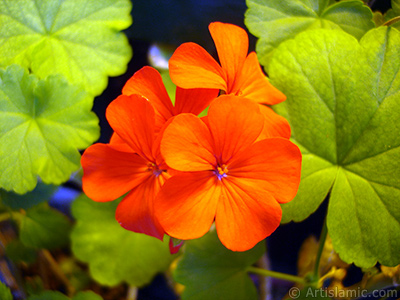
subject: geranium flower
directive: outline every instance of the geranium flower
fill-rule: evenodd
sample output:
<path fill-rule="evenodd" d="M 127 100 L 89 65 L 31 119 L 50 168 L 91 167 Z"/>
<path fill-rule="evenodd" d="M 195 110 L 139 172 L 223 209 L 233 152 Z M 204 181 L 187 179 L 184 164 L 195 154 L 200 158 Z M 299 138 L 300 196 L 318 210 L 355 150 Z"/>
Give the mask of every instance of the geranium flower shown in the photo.
<path fill-rule="evenodd" d="M 214 220 L 220 240 L 226 247 L 234 251 L 244 251 L 249 249 L 272 233 L 279 226 L 282 211 L 279 203 L 285 203 L 293 199 L 297 191 L 300 179 L 301 155 L 298 147 L 285 138 L 272 138 L 256 141 L 264 127 L 264 119 L 257 104 L 241 97 L 231 96 L 221 96 L 211 103 L 207 118 L 203 120 L 191 114 L 183 114 L 176 116 L 165 130 L 161 142 L 161 152 L 168 166 L 179 171 L 184 172 L 173 176 L 165 183 L 155 201 L 155 209 L 156 215 L 167 234 L 175 238 L 184 240 L 198 238 L 204 235 L 210 228 Z"/>
<path fill-rule="evenodd" d="M 175 105 L 173 105 L 171 100 L 163 83 L 160 73 L 155 69 L 151 67 L 145 66 L 134 74 L 126 83 L 123 88 L 122 93 L 126 95 L 138 94 L 148 99 L 153 106 L 156 112 L 156 130 L 160 130 L 165 123 L 172 117 L 182 113 L 192 113 L 196 115 L 200 114 L 210 103 L 214 99 L 218 96 L 218 89 L 208 89 L 204 88 L 188 89 L 176 88 Z"/>
<path fill-rule="evenodd" d="M 169 67 L 171 79 L 177 86 L 188 89 L 191 88 L 206 88 L 219 89 L 228 94 L 243 96 L 258 103 L 264 103 L 270 105 L 279 103 L 285 100 L 286 96 L 273 86 L 270 83 L 262 71 L 259 64 L 256 53 L 252 51 L 248 56 L 248 37 L 246 31 L 239 27 L 231 24 L 226 24 L 218 22 L 214 22 L 209 25 L 209 30 L 214 41 L 218 54 L 221 65 L 217 63 L 207 51 L 200 46 L 194 43 L 185 43 L 178 47 L 172 56 L 169 61 Z"/>
<path fill-rule="evenodd" d="M 154 200 L 161 187 L 169 176 L 166 172 L 167 168 L 160 154 L 160 134 L 157 134 L 155 123 L 155 112 L 149 101 L 139 95 L 121 95 L 108 106 L 106 113 L 107 120 L 116 133 L 109 144 L 95 144 L 88 148 L 82 156 L 81 162 L 83 169 L 83 189 L 86 195 L 93 200 L 101 202 L 112 201 L 123 195 L 128 193 L 118 206 L 116 212 L 116 218 L 122 227 L 132 231 L 153 236 L 162 240 L 164 235 L 164 230 L 154 215 Z"/>

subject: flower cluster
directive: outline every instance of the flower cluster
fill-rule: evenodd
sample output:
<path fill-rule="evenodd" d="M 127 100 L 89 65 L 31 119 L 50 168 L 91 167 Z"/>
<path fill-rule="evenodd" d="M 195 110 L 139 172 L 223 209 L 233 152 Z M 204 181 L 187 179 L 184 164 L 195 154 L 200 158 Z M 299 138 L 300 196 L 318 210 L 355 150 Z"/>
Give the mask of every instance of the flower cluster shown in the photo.
<path fill-rule="evenodd" d="M 282 215 L 280 204 L 294 199 L 300 181 L 301 155 L 298 147 L 289 141 L 290 129 L 288 122 L 263 104 L 275 104 L 285 100 L 285 96 L 271 84 L 263 73 L 254 52 L 248 54 L 248 36 L 244 30 L 234 25 L 216 22 L 210 24 L 209 29 L 217 49 L 220 64 L 201 47 L 193 43 L 186 43 L 177 48 L 169 62 L 171 79 L 177 85 L 175 105 L 171 102 L 158 71 L 150 67 L 144 67 L 133 75 L 125 85 L 120 96 L 107 107 L 106 116 L 114 132 L 109 144 L 95 144 L 88 148 L 82 156 L 84 192 L 94 201 L 110 201 L 127 194 L 117 207 L 116 219 L 126 229 L 163 239 L 165 234 L 180 240 L 199 238 L 208 231 L 214 222 L 221 242 L 230 250 L 243 251 L 250 249 L 273 232 L 279 225 Z M 209 106 L 208 115 L 202 118 L 196 116 Z"/>

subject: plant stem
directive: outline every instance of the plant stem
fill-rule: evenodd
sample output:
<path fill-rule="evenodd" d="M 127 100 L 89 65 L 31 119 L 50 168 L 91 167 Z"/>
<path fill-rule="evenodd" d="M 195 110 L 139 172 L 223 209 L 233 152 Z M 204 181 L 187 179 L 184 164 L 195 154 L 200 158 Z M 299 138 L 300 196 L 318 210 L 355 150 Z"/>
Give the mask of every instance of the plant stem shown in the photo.
<path fill-rule="evenodd" d="M 306 283 L 304 278 L 298 276 L 282 273 L 264 269 L 251 266 L 247 268 L 247 272 L 256 274 L 268 277 L 271 277 L 284 280 L 302 284 Z"/>
<path fill-rule="evenodd" d="M 137 299 L 138 289 L 137 287 L 133 286 L 129 286 L 128 290 L 127 299 L 128 300 L 135 300 Z"/>
<path fill-rule="evenodd" d="M 397 16 L 389 20 L 380 26 L 390 26 L 400 21 L 400 16 Z"/>
<path fill-rule="evenodd" d="M 67 294 L 71 297 L 75 292 L 75 288 L 73 287 L 68 279 L 56 261 L 48 250 L 44 249 L 42 249 L 40 253 L 49 265 L 50 269 L 54 272 L 54 274 L 65 286 L 67 290 Z"/>
<path fill-rule="evenodd" d="M 327 230 L 326 219 L 325 219 L 322 230 L 320 235 L 318 251 L 317 253 L 316 260 L 314 267 L 314 276 L 315 278 L 319 278 L 320 277 L 319 270 L 320 263 L 322 254 L 326 239 L 327 235 Z"/>

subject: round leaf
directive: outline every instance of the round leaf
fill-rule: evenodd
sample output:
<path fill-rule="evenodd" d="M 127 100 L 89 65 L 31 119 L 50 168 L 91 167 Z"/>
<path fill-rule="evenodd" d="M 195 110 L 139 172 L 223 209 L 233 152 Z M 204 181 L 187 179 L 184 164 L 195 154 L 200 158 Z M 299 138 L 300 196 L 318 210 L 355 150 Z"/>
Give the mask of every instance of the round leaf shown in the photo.
<path fill-rule="evenodd" d="M 30 247 L 52 249 L 64 246 L 69 243 L 69 235 L 71 227 L 70 221 L 61 213 L 45 205 L 39 205 L 26 211 L 26 215 L 22 215 L 20 227 L 20 239 L 23 244 Z"/>
<path fill-rule="evenodd" d="M 294 141 L 301 147 L 304 155 L 302 177 L 298 194 L 292 202 L 282 205 L 284 213 L 284 221 L 294 220 L 299 221 L 311 214 L 331 191 L 327 220 L 328 229 L 335 249 L 343 260 L 365 268 L 373 266 L 377 261 L 385 265 L 393 266 L 400 263 L 400 207 L 397 202 L 400 197 L 400 122 L 400 58 L 398 54 L 400 50 L 400 32 L 393 28 L 383 27 L 369 31 L 359 42 L 353 37 L 341 31 L 318 30 L 305 32 L 299 35 L 293 40 L 285 42 L 277 49 L 270 66 L 271 81 L 288 96 L 287 100 L 284 104 L 289 122 L 291 123 Z"/>
<path fill-rule="evenodd" d="M 107 76 L 115 76 L 124 73 L 132 53 L 126 37 L 119 31 L 127 28 L 132 23 L 130 15 L 131 2 L 127 0 L 103 0 L 99 1 L 81 0 L 56 0 L 36 1 L 32 0 L 22 1 L 7 0 L 0 3 L 0 59 L 0 66 L 7 66 L 14 63 L 23 65 L 42 78 L 52 74 L 63 74 L 70 82 L 83 85 L 85 89 L 95 95 L 100 94 L 105 88 L 107 84 Z"/>
<path fill-rule="evenodd" d="M 284 6 L 280 0 L 247 0 L 248 9 L 245 16 L 245 23 L 252 34 L 259 38 L 256 49 L 260 62 L 263 66 L 267 67 L 274 51 L 283 41 L 293 38 L 299 33 L 306 30 L 320 28 L 337 29 L 341 29 L 359 38 L 370 29 L 374 27 L 373 16 L 371 10 L 360 1 L 356 0 L 344 1 L 330 5 L 330 0 L 286 0 Z"/>
<path fill-rule="evenodd" d="M 21 67 L 14 65 L 0 71 L 0 186 L 7 190 L 11 190 L 21 194 L 34 189 L 39 175 L 44 183 L 57 185 L 67 180 L 73 172 L 80 168 L 80 155 L 78 149 L 85 149 L 99 137 L 98 119 L 91 110 L 93 103 L 93 97 L 78 87 L 69 85 L 61 76 L 50 76 L 44 80 L 39 80 L 35 75 L 29 75 Z"/>
<path fill-rule="evenodd" d="M 186 242 L 186 248 L 183 256 L 179 262 L 177 268 L 174 273 L 174 279 L 185 286 L 182 297 L 183 300 L 222 299 L 239 300 L 244 299 L 258 299 L 257 291 L 252 281 L 246 271 L 247 268 L 256 262 L 265 251 L 265 245 L 262 241 L 249 251 L 243 252 L 233 252 L 224 247 L 219 240 L 215 230 L 198 239 Z"/>

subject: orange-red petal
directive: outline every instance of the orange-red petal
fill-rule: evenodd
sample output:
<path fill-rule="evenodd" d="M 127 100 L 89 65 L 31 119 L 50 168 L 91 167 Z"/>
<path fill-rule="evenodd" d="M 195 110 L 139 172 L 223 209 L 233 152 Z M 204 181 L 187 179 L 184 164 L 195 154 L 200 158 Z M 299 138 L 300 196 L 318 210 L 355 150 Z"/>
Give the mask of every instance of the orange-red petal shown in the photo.
<path fill-rule="evenodd" d="M 217 232 L 220 240 L 227 248 L 233 251 L 245 251 L 251 249 L 259 242 L 264 239 L 277 229 L 280 223 L 282 213 L 280 206 L 274 198 L 264 189 L 263 184 L 256 184 L 244 178 L 231 178 L 223 178 L 224 186 L 221 199 L 218 204 L 215 220 Z"/>
<path fill-rule="evenodd" d="M 263 130 L 261 134 L 258 138 L 258 140 L 275 137 L 281 137 L 289 139 L 291 135 L 291 129 L 289 124 L 287 120 L 283 117 L 274 112 L 272 109 L 264 105 L 260 105 L 259 108 L 264 117 L 264 126 Z"/>
<path fill-rule="evenodd" d="M 153 106 L 156 112 L 157 122 L 160 126 L 167 120 L 172 116 L 173 108 L 172 103 L 167 92 L 163 83 L 162 78 L 159 72 L 155 69 L 149 66 L 145 66 L 134 74 L 126 83 L 122 91 L 123 95 L 128 95 L 137 94 L 142 96 L 149 100 Z"/>
<path fill-rule="evenodd" d="M 212 139 L 208 127 L 197 117 L 192 114 L 180 114 L 174 118 L 164 132 L 161 142 L 161 153 L 165 160 L 168 166 L 179 171 L 197 171 L 212 170 L 216 162 L 212 147 Z"/>
<path fill-rule="evenodd" d="M 235 25 L 218 22 L 214 22 L 209 25 L 209 30 L 215 44 L 220 62 L 223 69 L 226 73 L 228 84 L 227 90 L 228 95 L 230 93 L 238 73 L 242 68 L 248 52 L 248 36 L 245 30 Z"/>
<path fill-rule="evenodd" d="M 287 139 L 281 138 L 272 138 L 257 142 L 240 154 L 228 165 L 229 175 L 239 178 L 243 178 L 248 180 L 252 180 L 258 184 L 265 182 L 265 189 L 280 203 L 285 203 L 291 201 L 296 195 L 300 181 L 301 171 L 301 153 L 298 147 Z"/>
<path fill-rule="evenodd" d="M 156 215 L 167 234 L 175 238 L 185 240 L 198 238 L 204 235 L 210 228 L 214 220 L 217 204 L 221 194 L 221 187 L 220 183 L 214 174 L 210 171 L 203 171 L 174 176 L 169 179 L 162 188 L 155 202 Z"/>
<path fill-rule="evenodd" d="M 110 140 L 109 145 L 113 146 L 113 148 L 123 152 L 129 152 L 134 153 L 133 149 L 121 138 L 114 132 L 111 137 Z"/>
<path fill-rule="evenodd" d="M 270 105 L 276 104 L 281 102 L 285 100 L 286 96 L 280 91 L 272 85 L 262 71 L 258 61 L 257 56 L 255 52 L 251 52 L 247 57 L 243 65 L 243 68 L 239 71 L 234 85 L 232 89 L 229 93 L 234 93 L 234 94 L 243 96 L 252 100 L 258 103 L 262 103 Z"/>
<path fill-rule="evenodd" d="M 215 146 L 215 153 L 220 163 L 226 164 L 233 158 L 235 154 L 241 151 L 252 144 L 260 134 L 264 125 L 264 119 L 260 112 L 257 104 L 241 97 L 229 96 L 221 96 L 213 101 L 208 112 L 208 119 L 209 127 L 213 137 Z"/>
<path fill-rule="evenodd" d="M 221 67 L 207 51 L 200 46 L 194 43 L 184 43 L 177 48 L 169 61 L 169 71 L 172 81 L 178 86 L 185 89 L 200 88 L 219 89 L 226 90 L 227 87 L 225 74 Z"/>
<path fill-rule="evenodd" d="M 155 216 L 154 211 L 154 201 L 161 187 L 164 183 L 166 179 L 162 173 L 160 176 L 149 175 L 145 181 L 130 192 L 121 202 L 118 206 L 116 212 L 116 218 L 120 225 L 126 229 L 139 233 L 143 233 L 157 238 L 162 240 L 164 235 L 164 230 Z"/>
<path fill-rule="evenodd" d="M 152 153 L 156 163 L 159 167 L 160 169 L 164 169 L 165 170 L 169 169 L 165 162 L 165 161 L 161 153 L 161 141 L 165 130 L 173 120 L 174 118 L 175 117 L 171 117 L 170 119 L 166 121 L 162 127 L 161 127 L 159 132 L 156 135 L 153 145 Z"/>
<path fill-rule="evenodd" d="M 147 176 L 147 163 L 143 158 L 136 154 L 119 151 L 109 145 L 103 144 L 96 144 L 89 147 L 82 155 L 81 162 L 83 169 L 83 179 L 82 177 L 83 190 L 88 197 L 96 201 L 109 201 L 114 200 L 126 193 L 133 188 L 141 184 Z"/>
<path fill-rule="evenodd" d="M 106 117 L 110 125 L 117 134 L 122 139 L 137 153 L 148 160 L 153 161 L 152 150 L 154 140 L 155 122 L 155 113 L 151 104 L 144 97 L 137 95 L 121 95 L 118 98 L 111 102 L 106 111 Z"/>
<path fill-rule="evenodd" d="M 219 90 L 215 89 L 184 89 L 177 87 L 176 92 L 174 112 L 174 115 L 177 115 L 181 113 L 192 113 L 196 115 L 200 114 L 211 102 L 213 100 L 218 96 Z"/>

